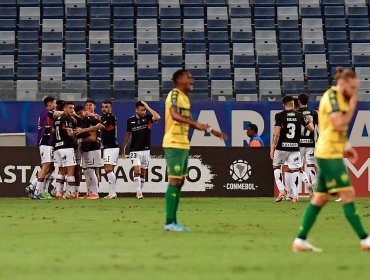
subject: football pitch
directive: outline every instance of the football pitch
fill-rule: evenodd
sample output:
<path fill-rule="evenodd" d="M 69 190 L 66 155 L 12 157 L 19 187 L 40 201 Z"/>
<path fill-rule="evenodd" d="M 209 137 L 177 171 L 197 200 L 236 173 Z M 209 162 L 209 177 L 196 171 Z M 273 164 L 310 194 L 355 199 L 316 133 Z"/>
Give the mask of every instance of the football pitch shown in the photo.
<path fill-rule="evenodd" d="M 360 251 L 359 242 L 344 218 L 340 204 L 332 202 L 323 210 L 309 238 L 315 245 L 324 249 L 324 253 L 293 253 L 290 249 L 291 243 L 298 229 L 301 217 L 307 204 L 307 199 L 297 204 L 286 202 L 276 204 L 272 199 L 232 198 L 184 198 L 180 204 L 179 221 L 193 229 L 189 233 L 172 233 L 163 231 L 164 211 L 164 198 L 146 198 L 141 201 L 130 198 L 108 201 L 103 200 L 95 201 L 35 201 L 23 199 L 0 199 L 0 279 L 68 279 L 72 280 L 83 279 L 242 279 L 370 279 L 370 253 Z M 362 198 L 357 204 L 359 212 L 367 229 L 370 230 L 370 201 Z"/>

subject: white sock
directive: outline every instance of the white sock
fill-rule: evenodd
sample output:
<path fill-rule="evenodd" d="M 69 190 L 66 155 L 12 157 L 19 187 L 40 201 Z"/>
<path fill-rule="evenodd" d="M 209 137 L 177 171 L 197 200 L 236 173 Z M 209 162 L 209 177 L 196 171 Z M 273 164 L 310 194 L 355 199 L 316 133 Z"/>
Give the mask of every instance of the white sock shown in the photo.
<path fill-rule="evenodd" d="M 91 194 L 98 194 L 98 180 L 96 175 L 95 170 L 90 168 L 91 169 L 87 169 L 86 172 L 88 175 L 90 190 L 89 190 Z"/>
<path fill-rule="evenodd" d="M 310 177 L 311 182 L 313 185 L 316 184 L 317 178 L 317 173 L 315 167 L 307 167 L 307 170 Z"/>
<path fill-rule="evenodd" d="M 38 179 L 39 178 L 35 177 L 34 178 L 31 182 L 31 186 L 35 189 Z"/>
<path fill-rule="evenodd" d="M 137 192 L 141 192 L 141 180 L 140 176 L 134 176 L 134 181 L 136 184 L 136 186 Z"/>
<path fill-rule="evenodd" d="M 57 194 L 61 194 L 61 193 L 63 186 L 62 184 L 64 184 L 64 175 L 58 174 L 56 178 L 55 186 Z"/>
<path fill-rule="evenodd" d="M 301 181 L 306 184 L 309 184 L 309 179 L 306 173 L 307 172 L 305 172 L 302 170 L 299 171 L 299 176 Z"/>
<path fill-rule="evenodd" d="M 35 193 L 36 195 L 40 195 L 42 193 L 43 187 L 45 181 L 45 177 L 44 179 L 38 179 L 37 183 L 36 184 Z M 40 181 L 41 180 L 43 181 Z"/>
<path fill-rule="evenodd" d="M 287 195 L 290 197 L 293 196 L 292 190 L 291 177 L 291 173 L 287 172 L 286 171 L 284 175 L 285 177 L 285 186 L 287 191 Z"/>
<path fill-rule="evenodd" d="M 68 190 L 70 194 L 75 194 L 75 177 L 73 176 L 68 176 L 67 179 L 68 188 L 66 189 Z"/>
<path fill-rule="evenodd" d="M 291 173 L 291 183 L 293 195 L 294 198 L 298 198 L 299 194 L 300 180 L 300 172 L 298 171 Z"/>
<path fill-rule="evenodd" d="M 107 175 L 109 186 L 109 192 L 113 194 L 117 193 L 116 192 L 116 177 L 114 171 L 107 173 Z"/>
<path fill-rule="evenodd" d="M 140 176 L 141 182 L 141 189 L 143 189 L 145 181 L 145 178 L 141 177 Z"/>
<path fill-rule="evenodd" d="M 275 169 L 274 172 L 275 181 L 278 189 L 279 189 L 279 192 L 283 192 L 285 188 L 283 181 L 283 178 L 282 173 L 280 169 Z"/>

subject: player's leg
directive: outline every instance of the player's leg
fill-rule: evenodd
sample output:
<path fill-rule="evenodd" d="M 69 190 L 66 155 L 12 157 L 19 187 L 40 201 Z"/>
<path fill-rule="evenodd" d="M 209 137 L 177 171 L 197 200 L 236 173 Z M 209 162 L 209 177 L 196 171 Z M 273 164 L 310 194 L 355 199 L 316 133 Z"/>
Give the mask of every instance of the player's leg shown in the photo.
<path fill-rule="evenodd" d="M 307 172 L 309 176 L 310 180 L 310 184 L 307 186 L 308 192 L 309 190 L 310 195 L 315 191 L 315 187 L 317 179 L 317 173 L 316 169 L 317 169 L 316 165 L 316 161 L 314 153 L 314 148 L 307 148 L 306 151 L 305 155 L 307 167 Z"/>
<path fill-rule="evenodd" d="M 301 185 L 300 174 L 300 172 L 302 164 L 300 153 L 301 152 L 298 151 L 294 152 L 289 152 L 288 159 L 287 159 L 290 175 L 290 179 L 293 196 L 293 202 L 298 202 L 299 193 Z"/>
<path fill-rule="evenodd" d="M 166 199 L 166 223 L 164 229 L 167 231 L 180 231 L 178 232 L 188 231 L 189 229 L 178 224 L 177 219 L 177 212 L 179 204 L 180 198 L 181 189 L 184 184 L 185 178 L 187 175 L 187 164 L 189 155 L 188 150 L 180 149 L 169 148 L 165 148 L 165 153 L 169 182 L 165 197 Z"/>
<path fill-rule="evenodd" d="M 55 198 L 58 199 L 63 199 L 63 195 L 62 192 L 64 183 L 64 179 L 66 174 L 66 168 L 64 167 L 59 167 L 58 174 L 56 178 L 56 182 L 55 185 L 56 189 L 56 193 Z"/>
<path fill-rule="evenodd" d="M 148 149 L 147 151 L 143 151 L 143 154 L 141 162 L 140 176 L 141 190 L 141 197 L 143 198 L 142 190 L 143 190 L 144 185 L 146 176 L 148 171 L 150 158 L 150 152 Z"/>
<path fill-rule="evenodd" d="M 61 153 L 63 162 L 63 167 L 65 167 L 67 175 L 67 198 L 71 199 L 75 199 L 77 198 L 76 194 L 75 181 L 75 172 L 74 174 L 76 163 L 76 159 L 75 152 L 73 148 L 67 148 L 65 149 L 61 149 Z"/>
<path fill-rule="evenodd" d="M 119 148 L 108 148 L 103 150 L 103 161 L 105 173 L 107 174 L 108 184 L 109 182 L 109 194 L 104 198 L 107 199 L 115 199 L 117 198 L 116 189 L 116 176 L 114 172 L 114 168 L 117 164 L 118 162 L 119 152 Z"/>
<path fill-rule="evenodd" d="M 282 172 L 284 175 L 284 181 L 286 193 L 285 200 L 293 200 L 293 195 L 291 182 L 291 178 L 287 162 L 285 162 L 283 166 L 281 168 Z"/>
<path fill-rule="evenodd" d="M 275 150 L 273 161 L 273 166 L 275 182 L 277 187 L 279 191 L 279 195 L 275 201 L 278 202 L 282 201 L 285 197 L 287 193 L 286 188 L 283 181 L 283 177 L 281 169 L 281 166 L 284 164 L 286 156 L 286 152 L 277 150 Z"/>
<path fill-rule="evenodd" d="M 87 158 L 86 165 L 87 169 L 86 171 L 90 180 L 89 182 L 91 194 L 86 198 L 88 199 L 98 199 L 99 197 L 98 192 L 98 188 L 99 180 L 96 171 L 99 167 L 99 171 L 102 165 L 101 152 L 101 150 L 93 150 L 95 151 L 91 151 L 87 152 Z"/>
<path fill-rule="evenodd" d="M 45 181 L 47 175 L 52 172 L 52 163 L 50 163 L 52 162 L 44 163 L 41 165 L 41 169 L 38 173 L 37 179 L 38 178 L 36 185 L 35 191 L 35 195 L 40 195 L 42 194 Z"/>
<path fill-rule="evenodd" d="M 133 167 L 133 177 L 136 188 L 136 196 L 138 199 L 142 199 L 143 198 L 141 188 L 141 177 L 140 179 L 141 172 L 141 168 L 142 160 L 143 156 L 142 151 L 137 151 L 133 152 L 130 152 L 130 157 Z"/>

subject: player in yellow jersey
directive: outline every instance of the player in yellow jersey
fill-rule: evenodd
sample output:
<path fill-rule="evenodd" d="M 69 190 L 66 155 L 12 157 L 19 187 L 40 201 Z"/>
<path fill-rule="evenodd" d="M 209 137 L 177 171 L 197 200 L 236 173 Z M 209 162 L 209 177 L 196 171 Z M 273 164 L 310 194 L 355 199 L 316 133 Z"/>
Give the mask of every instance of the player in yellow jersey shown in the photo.
<path fill-rule="evenodd" d="M 358 157 L 356 152 L 349 144 L 346 137 L 348 129 L 348 125 L 354 114 L 357 102 L 357 92 L 359 85 L 359 81 L 356 76 L 355 72 L 351 69 L 345 69 L 338 67 L 334 78 L 337 82 L 337 86 L 333 86 L 325 92 L 321 99 L 319 107 L 319 137 L 316 146 L 316 153 L 318 169 L 317 187 L 310 204 L 306 209 L 298 236 L 294 241 L 292 247 L 293 251 L 321 251 L 321 249 L 316 248 L 306 240 L 308 234 L 314 223 L 320 211 L 327 203 L 330 195 L 337 195 L 341 198 L 344 214 L 349 223 L 360 239 L 360 245 L 363 250 L 370 250 L 370 238 L 363 228 L 360 218 L 356 211 L 354 203 L 355 199 L 355 192 L 350 180 L 346 167 L 343 160 L 344 156 L 348 158 L 352 163 L 356 162 Z"/>
<path fill-rule="evenodd" d="M 209 125 L 200 123 L 192 118 L 190 108 L 191 108 L 188 94 L 193 88 L 193 80 L 192 75 L 186 70 L 182 69 L 177 71 L 173 75 L 173 81 L 176 86 L 168 95 L 165 102 L 165 134 L 163 140 L 163 146 L 166 159 L 169 182 L 168 188 L 166 194 L 166 223 L 164 227 L 165 231 L 175 231 L 179 232 L 188 231 L 189 229 L 177 223 L 177 219 L 176 215 L 179 203 L 181 188 L 184 184 L 185 179 L 187 175 L 187 168 L 190 145 L 188 135 L 189 127 L 204 131 L 226 140 L 228 135 L 212 129 Z"/>

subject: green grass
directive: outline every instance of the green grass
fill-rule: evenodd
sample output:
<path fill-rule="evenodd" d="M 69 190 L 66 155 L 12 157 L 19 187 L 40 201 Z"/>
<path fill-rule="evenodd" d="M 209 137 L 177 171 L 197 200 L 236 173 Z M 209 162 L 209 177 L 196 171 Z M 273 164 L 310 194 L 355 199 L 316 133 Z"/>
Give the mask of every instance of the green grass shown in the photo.
<path fill-rule="evenodd" d="M 315 245 L 324 249 L 322 254 L 304 253 L 292 253 L 290 249 L 291 243 L 298 229 L 307 201 L 297 204 L 286 202 L 277 205 L 270 199 L 260 199 L 186 198 L 181 201 L 179 217 L 182 223 L 193 228 L 191 233 L 167 233 L 162 230 L 164 215 L 164 199 L 151 199 L 147 198 L 142 201 L 131 199 L 122 199 L 111 201 L 34 201 L 22 199 L 0 199 L 0 279 L 61 279 L 65 280 L 88 279 L 223 279 L 293 279 L 297 280 L 310 279 L 370 279 L 370 254 L 359 250 L 359 242 L 342 215 L 341 205 L 337 203 L 330 203 L 321 214 L 310 236 Z M 359 200 L 357 205 L 365 225 L 370 231 L 370 200 Z"/>

